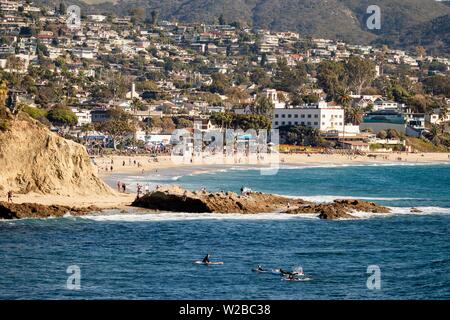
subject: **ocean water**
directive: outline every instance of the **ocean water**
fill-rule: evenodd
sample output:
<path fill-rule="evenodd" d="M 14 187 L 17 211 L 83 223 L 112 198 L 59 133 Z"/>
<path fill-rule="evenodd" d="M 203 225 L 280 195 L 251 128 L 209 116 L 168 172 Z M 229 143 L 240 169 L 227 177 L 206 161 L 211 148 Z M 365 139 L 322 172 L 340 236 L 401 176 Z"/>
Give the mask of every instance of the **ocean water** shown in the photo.
<path fill-rule="evenodd" d="M 311 216 L 294 216 L 279 214 L 251 215 L 223 215 L 172 213 L 150 214 L 140 211 L 124 213 L 114 211 L 82 217 L 0 221 L 0 299 L 450 299 L 450 165 L 371 165 L 360 166 L 286 167 L 274 176 L 262 176 L 259 170 L 248 168 L 234 168 L 193 175 L 181 168 L 142 176 L 114 176 L 109 180 L 112 185 L 117 178 L 132 185 L 137 182 L 150 184 L 175 183 L 191 189 L 229 190 L 238 191 L 243 185 L 258 191 L 270 192 L 320 201 L 349 197 L 366 199 L 392 207 L 393 213 L 384 215 L 361 215 L 359 220 L 322 221 Z M 302 266 L 310 281 L 284 282 L 279 275 L 268 273 L 257 274 L 251 271 L 258 263 L 265 267 L 291 269 Z M 81 273 L 79 290 L 67 289 L 67 267 L 76 265 Z M 369 289 L 367 268 L 374 265 L 379 267 L 380 289 Z M 223 265 L 205 266 L 192 263 L 210 252 L 213 261 L 224 261 Z M 416 215 L 409 212 L 412 206 L 424 211 Z"/>

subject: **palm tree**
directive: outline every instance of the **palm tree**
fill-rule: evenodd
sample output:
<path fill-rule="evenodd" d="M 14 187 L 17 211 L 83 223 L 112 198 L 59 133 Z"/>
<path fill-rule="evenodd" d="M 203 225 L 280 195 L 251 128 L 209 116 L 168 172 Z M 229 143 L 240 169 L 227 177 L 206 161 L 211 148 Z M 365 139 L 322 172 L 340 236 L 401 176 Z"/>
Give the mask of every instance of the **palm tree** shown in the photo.
<path fill-rule="evenodd" d="M 364 113 L 363 109 L 359 106 L 353 106 L 348 109 L 346 113 L 346 118 L 348 121 L 349 122 L 353 124 L 358 125 L 362 122 L 364 114 Z"/>
<path fill-rule="evenodd" d="M 336 101 L 344 107 L 344 109 L 349 106 L 351 100 L 349 88 L 343 88 L 339 90 L 338 89 L 337 94 Z"/>

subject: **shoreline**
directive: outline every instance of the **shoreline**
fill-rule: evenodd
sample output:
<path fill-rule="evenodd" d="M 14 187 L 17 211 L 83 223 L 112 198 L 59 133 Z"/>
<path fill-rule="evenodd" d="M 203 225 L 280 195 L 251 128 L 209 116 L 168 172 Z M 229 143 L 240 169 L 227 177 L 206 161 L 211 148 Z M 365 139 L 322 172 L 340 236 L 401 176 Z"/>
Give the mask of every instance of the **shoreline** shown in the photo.
<path fill-rule="evenodd" d="M 108 156 L 94 158 L 99 177 L 114 190 L 114 195 L 80 195 L 76 194 L 71 196 L 59 195 L 44 195 L 36 193 L 20 194 L 14 194 L 13 202 L 18 204 L 27 203 L 35 203 L 45 205 L 59 205 L 83 208 L 94 206 L 102 210 L 116 209 L 127 210 L 131 209 L 130 205 L 136 197 L 133 186 L 127 193 L 117 193 L 113 179 L 117 176 L 143 175 L 147 175 L 156 173 L 166 175 L 168 179 L 179 176 L 203 174 L 237 167 L 248 170 L 264 168 L 264 165 L 256 164 L 204 164 L 197 162 L 189 164 L 178 164 L 171 161 L 170 155 L 158 156 L 158 162 L 149 161 L 150 156 Z M 395 153 L 391 154 L 380 154 L 376 159 L 365 156 L 352 156 L 336 154 L 280 154 L 279 169 L 302 166 L 303 167 L 324 167 L 379 165 L 429 165 L 450 164 L 450 154 L 444 153 Z M 113 165 L 113 171 L 106 171 L 104 167 Z M 6 201 L 6 195 L 2 195 L 1 199 Z"/>
<path fill-rule="evenodd" d="M 160 170 L 174 169 L 191 170 L 190 174 L 198 174 L 210 172 L 211 168 L 224 169 L 231 167 L 239 167 L 246 168 L 256 167 L 260 168 L 269 167 L 267 164 L 259 163 L 207 163 L 200 161 L 180 164 L 171 161 L 171 155 L 166 155 L 158 157 L 158 162 L 149 162 L 149 156 L 143 156 L 107 156 L 95 159 L 99 177 L 103 179 L 115 175 L 135 174 L 138 175 L 154 173 L 159 173 Z M 367 165 L 380 164 L 391 165 L 414 164 L 427 164 L 429 165 L 450 164 L 450 153 L 399 153 L 379 154 L 371 153 L 378 157 L 374 158 L 365 156 L 352 156 L 337 154 L 280 154 L 279 159 L 279 168 L 283 169 L 283 166 L 307 166 L 324 165 L 336 166 L 343 165 Z M 104 170 L 113 166 L 113 170 Z M 140 166 L 136 165 L 140 162 Z"/>

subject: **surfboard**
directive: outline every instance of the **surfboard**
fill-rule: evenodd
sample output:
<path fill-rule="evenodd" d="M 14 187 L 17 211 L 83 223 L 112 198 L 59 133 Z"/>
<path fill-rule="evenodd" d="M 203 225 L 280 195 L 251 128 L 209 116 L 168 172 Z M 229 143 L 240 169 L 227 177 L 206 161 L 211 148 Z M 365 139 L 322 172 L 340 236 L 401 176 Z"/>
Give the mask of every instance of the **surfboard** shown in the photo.
<path fill-rule="evenodd" d="M 195 264 L 210 265 L 222 265 L 225 263 L 223 262 L 210 262 L 206 263 L 200 260 L 194 261 Z"/>

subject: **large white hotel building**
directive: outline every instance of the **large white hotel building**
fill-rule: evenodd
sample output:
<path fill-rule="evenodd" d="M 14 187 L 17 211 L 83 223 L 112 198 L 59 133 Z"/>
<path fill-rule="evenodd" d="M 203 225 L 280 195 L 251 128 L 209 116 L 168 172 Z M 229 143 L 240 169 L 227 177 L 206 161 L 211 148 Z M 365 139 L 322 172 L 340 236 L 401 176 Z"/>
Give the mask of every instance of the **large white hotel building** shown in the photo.
<path fill-rule="evenodd" d="M 291 106 L 280 108 L 275 108 L 272 120 L 272 127 L 276 128 L 287 125 L 300 125 L 318 129 L 324 132 L 332 130 L 340 131 L 340 132 L 344 131 L 344 110 L 342 107 L 329 105 L 326 102 L 322 101 L 314 105 Z"/>

